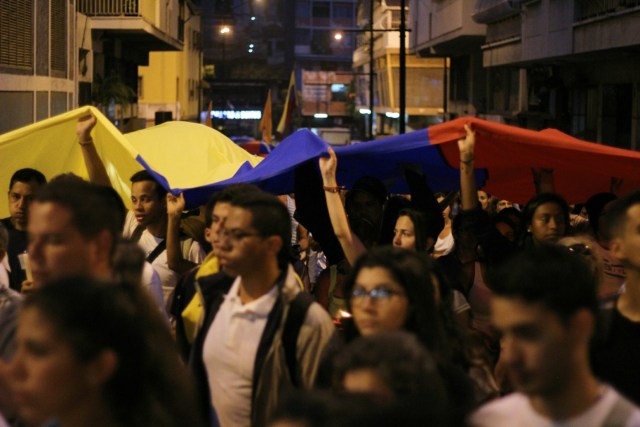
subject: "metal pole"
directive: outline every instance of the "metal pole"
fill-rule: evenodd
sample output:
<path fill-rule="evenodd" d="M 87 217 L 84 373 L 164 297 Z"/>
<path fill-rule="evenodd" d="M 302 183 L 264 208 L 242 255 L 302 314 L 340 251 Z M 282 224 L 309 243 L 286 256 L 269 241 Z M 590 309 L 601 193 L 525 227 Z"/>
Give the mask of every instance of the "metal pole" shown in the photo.
<path fill-rule="evenodd" d="M 406 103 L 406 47 L 405 43 L 406 37 L 406 21 L 405 10 L 406 0 L 401 0 L 400 11 L 401 9 L 400 32 L 400 39 L 399 84 L 399 107 L 400 109 L 399 134 L 404 134 L 406 129 L 405 125 Z"/>
<path fill-rule="evenodd" d="M 374 139 L 373 130 L 374 106 L 374 34 L 373 30 L 374 8 L 374 0 L 371 0 L 369 20 L 370 35 L 369 44 L 369 52 L 370 56 L 369 69 L 369 108 L 370 112 L 369 116 L 368 131 L 369 139 Z"/>

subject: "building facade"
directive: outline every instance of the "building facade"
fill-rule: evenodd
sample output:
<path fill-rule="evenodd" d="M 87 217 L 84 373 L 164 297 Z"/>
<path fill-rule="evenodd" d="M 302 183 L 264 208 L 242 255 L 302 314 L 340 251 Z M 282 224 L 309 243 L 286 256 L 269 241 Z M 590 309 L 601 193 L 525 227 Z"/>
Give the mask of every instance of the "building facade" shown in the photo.
<path fill-rule="evenodd" d="M 355 46 L 356 33 L 349 31 L 357 28 L 357 0 L 296 0 L 293 18 L 294 35 L 291 40 L 291 47 L 298 91 L 301 117 L 298 124 L 299 127 L 317 128 L 352 127 L 354 123 L 354 98 L 352 56 Z"/>
<path fill-rule="evenodd" d="M 277 119 L 282 108 L 291 69 L 292 59 L 287 49 L 291 37 L 287 30 L 293 8 L 287 0 L 219 0 L 202 2 L 202 19 L 204 79 L 206 87 L 204 91 L 204 108 L 212 104 L 213 126 L 228 136 L 248 136 L 260 138 L 259 123 L 269 90 L 271 90 L 273 103 L 273 116 Z"/>
<path fill-rule="evenodd" d="M 133 130 L 144 126 L 144 120 L 138 120 L 138 66 L 148 64 L 150 51 L 180 51 L 183 47 L 182 35 L 184 30 L 186 0 L 3 0 L 0 4 L 0 101 L 15 108 L 6 109 L 0 116 L 0 132 L 5 132 L 67 111 L 81 105 L 93 104 L 99 106 L 122 130 Z"/>
<path fill-rule="evenodd" d="M 138 67 L 138 115 L 150 123 L 171 118 L 176 120 L 193 121 L 200 121 L 200 114 L 202 110 L 202 41 L 200 9 L 191 1 L 186 0 L 181 15 L 182 28 L 178 35 L 183 44 L 182 50 L 174 52 L 149 52 L 149 65 Z"/>
<path fill-rule="evenodd" d="M 4 106 L 0 119 L 0 134 L 67 111 L 76 104 L 76 86 L 78 77 L 76 71 L 76 41 L 75 10 L 73 0 L 2 0 L 0 4 L 0 105 Z"/>
<path fill-rule="evenodd" d="M 638 149 L 640 145 L 640 75 L 637 71 L 640 64 L 640 0 L 435 0 L 414 2 L 423 5 L 415 19 L 435 24 L 418 35 L 413 44 L 416 53 L 422 55 L 442 54 L 451 57 L 450 83 L 448 87 L 449 113 L 458 115 L 470 114 L 533 129 L 556 128 L 579 138 L 625 148 Z M 435 23 L 444 21 L 445 11 L 456 9 L 460 24 L 449 40 L 445 40 L 445 32 L 438 32 Z M 459 66 L 455 65 L 455 53 L 446 48 L 452 45 L 468 45 L 468 53 Z"/>

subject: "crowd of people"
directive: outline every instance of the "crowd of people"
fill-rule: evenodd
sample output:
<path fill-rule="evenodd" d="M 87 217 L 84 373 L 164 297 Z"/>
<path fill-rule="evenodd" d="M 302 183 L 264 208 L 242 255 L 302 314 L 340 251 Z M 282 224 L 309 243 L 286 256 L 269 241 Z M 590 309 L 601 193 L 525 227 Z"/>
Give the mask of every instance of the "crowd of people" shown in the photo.
<path fill-rule="evenodd" d="M 248 184 L 234 184 L 214 193 L 206 205 L 187 213 L 183 196 L 169 193 L 145 170 L 132 175 L 130 211 L 113 188 L 90 135 L 96 119 L 88 115 L 77 123 L 77 138 L 89 175 L 89 181 L 67 173 L 47 179 L 31 167 L 16 171 L 9 184 L 9 217 L 0 222 L 0 426 L 323 426 L 640 426 L 640 194 L 600 193 L 573 207 L 553 191 L 553 171 L 543 170 L 533 173 L 540 192 L 522 207 L 477 190 L 474 173 L 475 135 L 471 128 L 458 143 L 460 159 L 460 192 L 433 193 L 422 170 L 407 165 L 403 171 L 410 195 L 389 195 L 383 182 L 364 176 L 347 191 L 337 182 L 338 159 L 332 150 L 318 161 L 319 179 L 296 182 L 296 194 L 275 196 Z"/>

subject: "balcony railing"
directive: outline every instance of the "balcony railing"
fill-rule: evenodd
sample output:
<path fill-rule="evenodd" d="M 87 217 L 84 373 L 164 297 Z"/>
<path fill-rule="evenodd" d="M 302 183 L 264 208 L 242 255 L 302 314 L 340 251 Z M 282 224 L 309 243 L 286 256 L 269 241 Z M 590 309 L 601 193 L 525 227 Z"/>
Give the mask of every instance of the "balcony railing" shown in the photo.
<path fill-rule="evenodd" d="M 91 16 L 139 16 L 139 0 L 78 0 L 77 7 L 78 12 Z"/>
<path fill-rule="evenodd" d="M 624 11 L 628 9 L 640 7 L 640 0 L 576 0 L 576 21 L 579 22 L 591 18 Z"/>
<path fill-rule="evenodd" d="M 487 26 L 486 37 L 486 43 L 493 43 L 521 36 L 521 32 L 522 22 L 521 15 L 515 15 L 491 24 Z"/>

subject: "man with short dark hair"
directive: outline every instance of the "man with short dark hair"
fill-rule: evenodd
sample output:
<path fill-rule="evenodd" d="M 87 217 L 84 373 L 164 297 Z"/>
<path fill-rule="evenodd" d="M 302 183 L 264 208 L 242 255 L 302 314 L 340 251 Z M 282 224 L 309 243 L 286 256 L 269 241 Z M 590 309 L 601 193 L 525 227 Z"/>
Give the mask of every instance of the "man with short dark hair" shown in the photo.
<path fill-rule="evenodd" d="M 182 196 L 176 197 L 169 194 L 147 170 L 141 170 L 131 177 L 131 193 L 132 209 L 128 212 L 125 222 L 123 236 L 137 242 L 144 251 L 147 258 L 160 277 L 164 295 L 165 302 L 176 286 L 179 275 L 186 272 L 204 259 L 204 253 L 199 244 L 192 239 L 180 234 L 180 220 L 184 207 L 184 200 Z"/>
<path fill-rule="evenodd" d="M 138 243 L 145 253 L 146 259 L 158 274 L 162 285 L 165 303 L 178 282 L 179 275 L 188 271 L 203 260 L 204 252 L 196 241 L 181 234 L 180 221 L 184 206 L 183 195 L 175 196 L 169 193 L 147 170 L 141 170 L 131 177 L 131 192 L 132 210 L 127 214 L 123 231 L 124 236 Z M 89 115 L 80 119 L 76 126 L 76 133 L 91 183 L 111 187 L 110 179 L 94 145 L 91 132 L 96 123 L 96 117 Z"/>
<path fill-rule="evenodd" d="M 622 292 L 612 305 L 603 312 L 603 326 L 601 335 L 596 339 L 592 355 L 594 371 L 602 379 L 609 382 L 637 404 L 640 404 L 640 192 L 635 192 L 613 202 L 610 206 L 605 218 L 605 231 L 610 239 L 609 247 L 610 253 L 624 265 L 626 277 Z"/>
<path fill-rule="evenodd" d="M 99 278 L 110 278 L 112 274 L 112 258 L 119 240 L 119 230 L 123 227 L 124 205 L 113 189 L 91 184 L 74 175 L 62 175 L 55 178 L 38 192 L 32 204 L 28 226 L 29 242 L 28 248 L 30 265 L 34 284 L 38 286 L 51 280 L 74 275 L 88 275 Z"/>
<path fill-rule="evenodd" d="M 27 234 L 26 230 L 29 207 L 38 189 L 46 183 L 46 179 L 42 173 L 34 169 L 28 168 L 17 170 L 10 179 L 8 198 L 8 202 L 10 217 L 2 219 L 0 221 L 7 229 L 9 233 L 9 244 L 7 248 L 7 260 L 9 272 L 9 277 L 10 287 L 15 290 L 20 291 L 22 286 L 22 282 L 27 278 L 25 272 L 22 268 L 18 256 L 26 251 L 27 247 Z"/>
<path fill-rule="evenodd" d="M 211 244 L 212 250 L 198 267 L 193 269 L 185 275 L 176 288 L 171 306 L 170 313 L 176 321 L 176 340 L 179 348 L 186 361 L 189 357 L 191 346 L 201 327 L 204 310 L 210 300 L 214 298 L 220 293 L 225 294 L 229 289 L 234 277 L 218 274 L 220 270 L 217 254 L 219 250 L 221 238 L 220 232 L 224 227 L 231 208 L 231 201 L 261 192 L 257 187 L 247 184 L 235 184 L 218 191 L 212 195 L 204 208 L 205 229 L 204 236 L 207 242 Z"/>
<path fill-rule="evenodd" d="M 237 276 L 227 295 L 212 302 L 203 328 L 194 348 L 196 363 L 204 364 L 199 374 L 206 376 L 209 392 L 207 397 L 215 409 L 222 426 L 264 426 L 284 392 L 295 387 L 310 388 L 314 380 L 321 352 L 333 331 L 333 325 L 328 315 L 320 305 L 309 300 L 304 304 L 304 297 L 310 297 L 301 293 L 295 273 L 289 263 L 291 234 L 289 214 L 285 206 L 274 196 L 261 192 L 232 200 L 217 252 L 221 267 L 230 275 Z M 296 333 L 288 334 L 288 330 L 297 329 Z M 296 327 L 293 320 L 299 316 Z"/>
<path fill-rule="evenodd" d="M 74 175 L 60 175 L 39 190 L 31 205 L 27 230 L 29 237 L 28 251 L 33 280 L 24 280 L 22 290 L 30 290 L 57 278 L 81 275 L 86 275 L 98 278 L 112 278 L 112 258 L 119 240 L 125 209 L 119 197 L 113 189 L 91 184 Z M 0 322 L 3 328 L 3 335 L 10 335 L 10 339 L 0 341 L 0 357 L 9 360 L 15 348 L 14 332 L 18 304 L 14 304 L 2 311 Z"/>
<path fill-rule="evenodd" d="M 523 250 L 488 278 L 494 294 L 491 303 L 493 324 L 502 333 L 501 356 L 516 392 L 482 406 L 470 419 L 473 426 L 551 426 L 555 425 L 588 427 L 593 426 L 640 426 L 640 410 L 612 387 L 599 382 L 591 371 L 589 360 L 589 346 L 595 330 L 597 311 L 596 281 L 587 264 L 580 256 L 558 246 L 540 245 Z"/>

